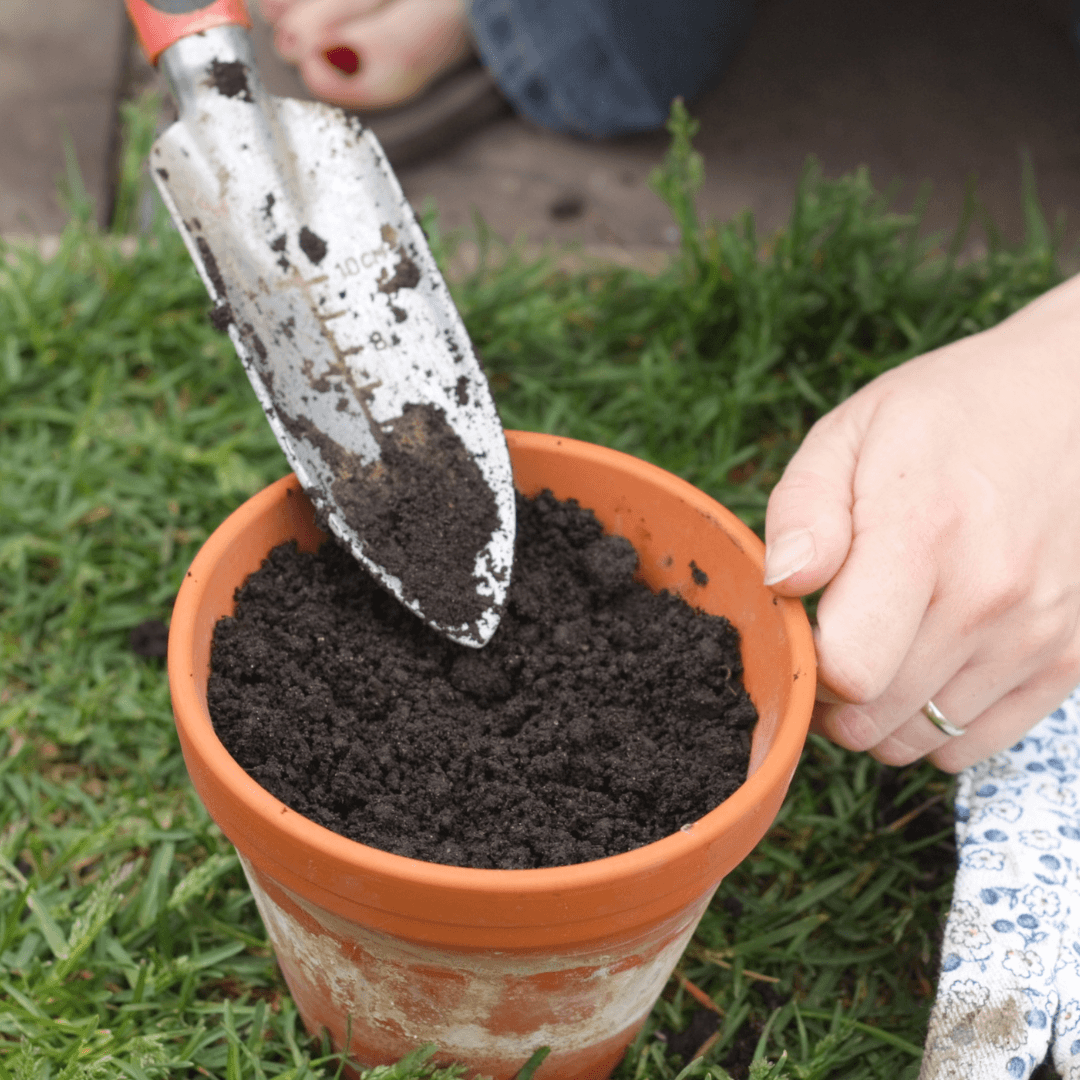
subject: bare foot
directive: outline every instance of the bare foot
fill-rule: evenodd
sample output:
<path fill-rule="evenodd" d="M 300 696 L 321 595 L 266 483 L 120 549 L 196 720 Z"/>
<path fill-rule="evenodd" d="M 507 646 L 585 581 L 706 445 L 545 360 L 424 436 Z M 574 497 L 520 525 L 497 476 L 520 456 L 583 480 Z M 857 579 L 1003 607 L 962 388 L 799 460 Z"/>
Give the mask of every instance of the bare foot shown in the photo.
<path fill-rule="evenodd" d="M 415 96 L 440 75 L 461 63 L 473 51 L 465 15 L 465 0 L 261 0 L 263 15 L 275 27 L 275 46 L 283 58 L 295 64 L 312 94 L 323 100 L 352 108 L 379 108 L 397 105 Z"/>

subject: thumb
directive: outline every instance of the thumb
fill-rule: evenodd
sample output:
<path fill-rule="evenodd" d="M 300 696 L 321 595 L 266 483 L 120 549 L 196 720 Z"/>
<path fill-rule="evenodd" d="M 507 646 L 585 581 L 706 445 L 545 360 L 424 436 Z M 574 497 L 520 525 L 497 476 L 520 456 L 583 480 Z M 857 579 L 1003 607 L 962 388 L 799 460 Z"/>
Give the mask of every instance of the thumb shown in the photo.
<path fill-rule="evenodd" d="M 825 586 L 840 570 L 851 546 L 853 533 L 852 512 L 854 479 L 862 433 L 856 429 L 850 412 L 842 407 L 815 423 L 770 495 L 766 517 L 765 584 L 786 596 L 802 596 Z"/>

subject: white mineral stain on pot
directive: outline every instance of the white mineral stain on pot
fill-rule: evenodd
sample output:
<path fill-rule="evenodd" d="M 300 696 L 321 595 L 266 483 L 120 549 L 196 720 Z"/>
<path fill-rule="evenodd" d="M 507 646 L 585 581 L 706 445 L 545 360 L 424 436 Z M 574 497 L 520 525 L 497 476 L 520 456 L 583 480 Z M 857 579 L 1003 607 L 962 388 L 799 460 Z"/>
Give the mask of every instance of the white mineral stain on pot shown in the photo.
<path fill-rule="evenodd" d="M 351 1016 L 352 1052 L 362 1063 L 404 1054 L 421 1042 L 435 1042 L 447 1056 L 464 1061 L 506 1061 L 510 1076 L 538 1046 L 548 1045 L 565 1055 L 584 1051 L 643 1021 L 685 949 L 711 895 L 621 950 L 609 946 L 605 951 L 558 954 L 529 952 L 453 951 L 408 942 L 362 927 L 319 907 L 279 885 L 275 888 L 294 911 L 287 910 L 262 886 L 261 875 L 241 856 L 243 867 L 279 961 L 307 1025 L 325 1024 L 339 1038 Z"/>

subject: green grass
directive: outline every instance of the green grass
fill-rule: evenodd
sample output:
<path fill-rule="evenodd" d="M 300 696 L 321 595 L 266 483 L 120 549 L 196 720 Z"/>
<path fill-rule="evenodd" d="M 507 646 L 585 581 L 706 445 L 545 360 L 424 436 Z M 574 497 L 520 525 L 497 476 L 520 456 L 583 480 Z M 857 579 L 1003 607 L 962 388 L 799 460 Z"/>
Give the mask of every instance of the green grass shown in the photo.
<path fill-rule="evenodd" d="M 0 252 L 0 1078 L 336 1076 L 338 1060 L 302 1030 L 231 849 L 191 793 L 174 733 L 162 663 L 130 652 L 129 629 L 146 619 L 165 619 L 185 568 L 208 533 L 246 497 L 287 469 L 228 341 L 210 328 L 207 299 L 177 236 L 162 220 L 127 253 L 94 227 L 72 176 L 72 218 L 54 258 L 11 246 Z M 484 358 L 506 425 L 562 433 L 635 452 L 688 478 L 761 527 L 767 493 L 812 420 L 874 375 L 921 351 L 992 324 L 1060 280 L 1055 253 L 1028 177 L 1026 241 L 959 264 L 960 236 L 949 244 L 920 237 L 917 215 L 895 214 L 864 173 L 827 181 L 811 163 L 802 179 L 787 229 L 759 239 L 750 220 L 697 225 L 692 192 L 700 169 L 683 116 L 656 182 L 684 233 L 681 256 L 658 277 L 615 268 L 567 274 L 480 235 L 486 260 L 455 294 Z M 895 771 L 812 738 L 780 818 L 761 846 L 722 886 L 679 970 L 722 1009 L 718 1039 L 686 1076 L 746 1075 L 762 1078 L 915 1078 L 935 973 L 935 945 L 953 877 L 947 779 L 925 765 Z M 685 1064 L 659 1036 L 684 1030 L 699 1007 L 682 982 L 673 980 L 618 1077 L 674 1080 Z M 147 106 L 132 109 L 118 227 L 134 221 L 150 124 Z M 431 1070 L 420 1055 L 371 1080 L 412 1080 Z M 454 249 L 430 213 L 426 222 L 441 259 Z"/>

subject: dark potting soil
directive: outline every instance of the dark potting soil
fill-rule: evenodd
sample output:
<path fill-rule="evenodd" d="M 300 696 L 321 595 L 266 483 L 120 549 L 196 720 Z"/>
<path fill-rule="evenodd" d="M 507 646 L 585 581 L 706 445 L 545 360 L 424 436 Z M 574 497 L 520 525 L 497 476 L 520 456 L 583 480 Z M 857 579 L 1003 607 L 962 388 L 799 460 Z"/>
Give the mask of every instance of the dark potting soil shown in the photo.
<path fill-rule="evenodd" d="M 168 629 L 164 623 L 159 620 L 145 620 L 131 629 L 129 636 L 129 642 L 131 650 L 138 655 L 146 657 L 158 657 L 163 658 L 167 656 L 168 636 Z"/>
<path fill-rule="evenodd" d="M 294 810 L 340 834 L 374 847 L 430 862 L 486 868 L 531 868 L 583 862 L 627 851 L 669 835 L 713 809 L 745 780 L 755 710 L 742 685 L 738 634 L 727 620 L 695 611 L 672 593 L 654 593 L 633 579 L 638 557 L 627 540 L 606 535 L 591 512 L 543 493 L 532 502 L 519 497 L 514 570 L 507 609 L 491 642 L 479 651 L 447 641 L 383 591 L 340 545 L 328 540 L 316 555 L 298 552 L 294 543 L 277 547 L 237 594 L 236 614 L 217 623 L 208 696 L 214 727 L 229 752 L 255 780 Z"/>

